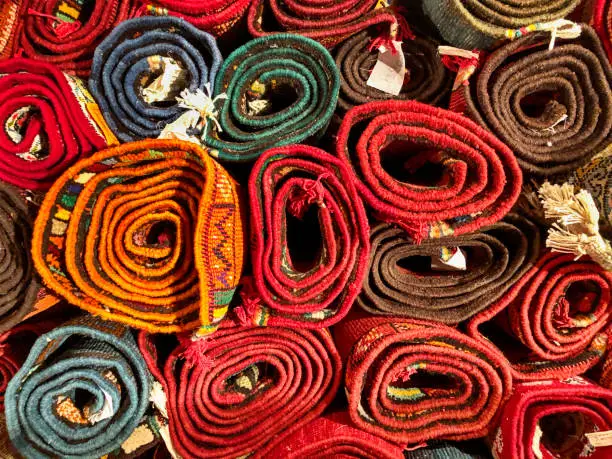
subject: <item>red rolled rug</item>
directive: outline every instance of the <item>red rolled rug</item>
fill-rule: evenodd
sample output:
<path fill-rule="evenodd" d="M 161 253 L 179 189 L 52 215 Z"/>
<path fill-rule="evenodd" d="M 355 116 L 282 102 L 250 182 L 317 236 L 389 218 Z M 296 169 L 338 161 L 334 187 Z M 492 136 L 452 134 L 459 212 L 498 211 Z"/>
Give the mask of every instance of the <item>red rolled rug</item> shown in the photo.
<path fill-rule="evenodd" d="M 601 439 L 605 432 L 612 430 L 612 391 L 595 385 L 581 377 L 574 377 L 563 381 L 541 381 L 537 383 L 520 383 L 515 385 L 512 396 L 504 406 L 501 417 L 502 421 L 492 438 L 492 454 L 497 459 L 546 459 L 587 457 L 591 459 L 606 459 L 612 456 L 612 446 L 602 446 Z"/>
<path fill-rule="evenodd" d="M 116 139 L 105 123 L 97 105 L 81 80 L 61 72 L 56 66 L 43 62 L 22 58 L 0 61 L 0 125 L 4 127 L 0 132 L 0 179 L 23 188 L 45 191 L 66 169 L 77 161 L 106 146 L 116 144 Z"/>
<path fill-rule="evenodd" d="M 16 33 L 15 52 L 23 52 L 25 56 L 56 65 L 64 71 L 81 76 L 89 76 L 94 49 L 110 31 L 121 22 L 129 18 L 133 11 L 132 0 L 108 0 L 104 1 L 84 0 L 29 0 L 23 2 L 19 14 L 22 20 Z"/>
<path fill-rule="evenodd" d="M 357 187 L 365 201 L 379 219 L 399 224 L 417 240 L 467 233 L 499 220 L 509 211 L 517 199 L 522 185 L 522 175 L 512 151 L 487 131 L 461 115 L 413 101 L 383 101 L 364 104 L 348 111 L 339 129 L 336 146 L 337 155 L 352 169 L 357 177 Z"/>
<path fill-rule="evenodd" d="M 331 2 L 316 0 L 294 0 L 290 1 L 272 0 L 252 0 L 247 17 L 249 32 L 255 37 L 265 36 L 278 31 L 284 31 L 306 36 L 318 41 L 326 47 L 331 48 L 346 38 L 373 25 L 380 25 L 382 34 L 390 34 L 392 25 L 397 31 L 397 20 L 387 0 L 347 0 Z"/>
<path fill-rule="evenodd" d="M 407 444 L 416 444 L 435 439 L 463 440 L 485 436 L 492 427 L 501 404 L 507 399 L 512 388 L 512 380 L 508 363 L 502 354 L 488 345 L 467 336 L 453 328 L 434 322 L 417 321 L 401 318 L 375 318 L 356 311 L 334 328 L 335 342 L 346 366 L 345 382 L 351 420 L 358 428 L 391 441 Z"/>
<path fill-rule="evenodd" d="M 355 188 L 351 171 L 337 158 L 317 148 L 301 145 L 291 145 L 267 150 L 256 163 L 249 178 L 249 191 L 251 211 L 251 250 L 254 283 L 259 297 L 256 301 L 245 305 L 245 311 L 252 322 L 259 325 L 291 326 L 311 328 L 326 327 L 341 320 L 347 313 L 361 288 L 366 272 L 369 253 L 369 228 L 363 204 Z"/>
<path fill-rule="evenodd" d="M 168 415 L 171 441 L 175 450 L 183 459 L 196 458 L 221 458 L 247 456 L 265 457 L 269 445 L 281 437 L 287 436 L 321 414 L 334 398 L 340 383 L 341 361 L 330 334 L 324 329 L 314 331 L 271 327 L 237 327 L 228 322 L 215 333 L 204 340 L 193 341 L 186 339 L 172 351 L 164 362 L 158 362 L 157 351 L 152 336 L 141 332 L 139 344 L 152 374 L 161 384 L 167 396 L 166 410 Z"/>
<path fill-rule="evenodd" d="M 273 459 L 331 458 L 396 459 L 403 459 L 404 457 L 401 447 L 352 426 L 348 412 L 336 412 L 315 419 L 306 425 L 296 430 L 289 436 L 282 439 L 268 451 L 266 457 Z"/>
<path fill-rule="evenodd" d="M 606 50 L 609 59 L 612 63 L 612 3 L 608 0 L 594 0 L 592 23 L 595 29 L 599 35 Z"/>
<path fill-rule="evenodd" d="M 144 0 L 136 15 L 141 14 L 163 16 L 167 15 L 179 17 L 189 22 L 200 29 L 207 31 L 218 37 L 223 36 L 235 26 L 246 13 L 251 0 L 237 0 L 230 2 L 226 0 L 160 0 L 150 1 Z"/>
<path fill-rule="evenodd" d="M 586 258 L 576 261 L 572 255 L 547 252 L 537 262 L 501 299 L 471 319 L 467 326 L 469 334 L 490 346 L 493 344 L 501 348 L 512 364 L 513 379 L 524 380 L 559 379 L 581 374 L 594 365 L 600 360 L 607 346 L 606 329 L 610 321 L 612 309 L 611 303 L 612 273 L 606 272 L 596 263 Z"/>

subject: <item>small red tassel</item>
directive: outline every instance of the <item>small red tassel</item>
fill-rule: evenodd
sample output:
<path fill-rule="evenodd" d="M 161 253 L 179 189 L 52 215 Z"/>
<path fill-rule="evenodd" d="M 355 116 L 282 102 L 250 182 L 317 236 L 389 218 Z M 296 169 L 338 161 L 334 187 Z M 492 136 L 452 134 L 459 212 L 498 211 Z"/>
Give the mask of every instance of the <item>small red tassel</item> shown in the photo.
<path fill-rule="evenodd" d="M 207 351 L 209 350 L 208 339 L 204 338 L 199 338 L 195 339 L 190 339 L 191 343 L 188 344 L 182 354 L 182 356 L 185 360 L 189 368 L 193 368 L 195 366 L 199 367 L 205 370 L 211 369 L 215 364 L 215 360 L 207 355 Z"/>

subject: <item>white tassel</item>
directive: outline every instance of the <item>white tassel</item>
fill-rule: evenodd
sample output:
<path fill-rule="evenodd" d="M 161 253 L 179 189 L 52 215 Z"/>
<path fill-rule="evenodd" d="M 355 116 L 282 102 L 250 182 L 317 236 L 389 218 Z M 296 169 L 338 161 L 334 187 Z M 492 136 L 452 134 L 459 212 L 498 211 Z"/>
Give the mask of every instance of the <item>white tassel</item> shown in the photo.
<path fill-rule="evenodd" d="M 551 38 L 548 49 L 552 50 L 555 44 L 556 38 L 569 39 L 573 39 L 578 37 L 581 35 L 582 29 L 580 25 L 571 21 L 564 19 L 557 19 L 557 20 L 545 23 L 538 24 L 538 30 L 543 31 L 549 31 L 551 34 Z"/>
<path fill-rule="evenodd" d="M 217 119 L 218 115 L 215 104 L 220 100 L 227 99 L 227 94 L 223 93 L 212 99 L 210 84 L 208 83 L 205 87 L 206 93 L 198 88 L 194 93 L 186 89 L 181 92 L 180 97 L 176 98 L 179 106 L 188 110 L 173 122 L 166 125 L 158 137 L 164 139 L 179 139 L 199 143 L 198 139 L 192 136 L 187 133 L 188 129 L 193 129 L 197 127 L 204 132 L 209 120 L 214 123 L 218 131 L 222 131 L 221 127 Z"/>
<path fill-rule="evenodd" d="M 167 406 L 167 398 L 162 386 L 158 381 L 154 381 L 151 388 L 150 396 L 150 400 L 158 410 L 164 418 L 168 419 Z"/>
<path fill-rule="evenodd" d="M 608 241 L 603 238 L 599 232 L 599 212 L 592 197 L 589 192 L 585 190 L 575 193 L 572 185 L 565 183 L 560 186 L 545 182 L 540 189 L 539 193 L 545 212 L 545 217 L 556 221 L 549 230 L 546 246 L 557 252 L 575 254 L 575 261 L 586 254 L 608 271 L 612 271 L 612 249 Z"/>

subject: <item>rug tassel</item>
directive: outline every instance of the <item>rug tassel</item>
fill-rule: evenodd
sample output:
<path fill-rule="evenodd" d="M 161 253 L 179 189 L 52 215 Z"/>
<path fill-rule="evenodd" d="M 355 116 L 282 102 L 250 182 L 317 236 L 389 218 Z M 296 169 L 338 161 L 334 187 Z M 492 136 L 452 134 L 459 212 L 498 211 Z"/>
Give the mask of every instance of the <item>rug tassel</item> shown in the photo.
<path fill-rule="evenodd" d="M 150 396 L 150 400 L 158 410 L 164 418 L 168 419 L 167 404 L 167 398 L 164 389 L 159 381 L 154 381 L 151 388 Z"/>
<path fill-rule="evenodd" d="M 612 246 L 600 235 L 598 223 L 599 212 L 591 195 L 585 189 L 575 194 L 573 185 L 565 183 L 561 185 L 552 185 L 547 182 L 542 185 L 539 192 L 546 218 L 557 220 L 549 230 L 546 246 L 557 252 L 575 254 L 577 259 L 586 254 L 608 271 L 612 271 Z"/>

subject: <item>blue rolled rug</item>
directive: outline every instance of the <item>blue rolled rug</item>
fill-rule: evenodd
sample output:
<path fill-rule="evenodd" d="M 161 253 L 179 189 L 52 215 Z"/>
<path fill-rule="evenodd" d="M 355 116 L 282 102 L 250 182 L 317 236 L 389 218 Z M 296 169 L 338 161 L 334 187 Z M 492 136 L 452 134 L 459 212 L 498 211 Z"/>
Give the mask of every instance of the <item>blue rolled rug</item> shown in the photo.
<path fill-rule="evenodd" d="M 112 130 L 121 141 L 126 142 L 147 138 L 157 138 L 167 124 L 177 120 L 186 110 L 176 99 L 186 90 L 193 94 L 197 91 L 212 92 L 212 86 L 222 61 L 222 57 L 213 36 L 196 28 L 183 19 L 172 17 L 139 17 L 122 23 L 96 48 L 89 84 L 90 91 L 98 102 L 105 119 Z"/>
<path fill-rule="evenodd" d="M 39 337 L 33 346 L 27 359 L 8 385 L 5 396 L 5 409 L 7 428 L 11 441 L 20 454 L 28 458 L 99 458 L 110 453 L 136 451 L 153 437 L 153 433 L 145 432 L 140 436 L 144 444 L 139 446 L 131 436 L 142 421 L 149 406 L 150 375 L 128 327 L 89 316 L 73 320 Z"/>

